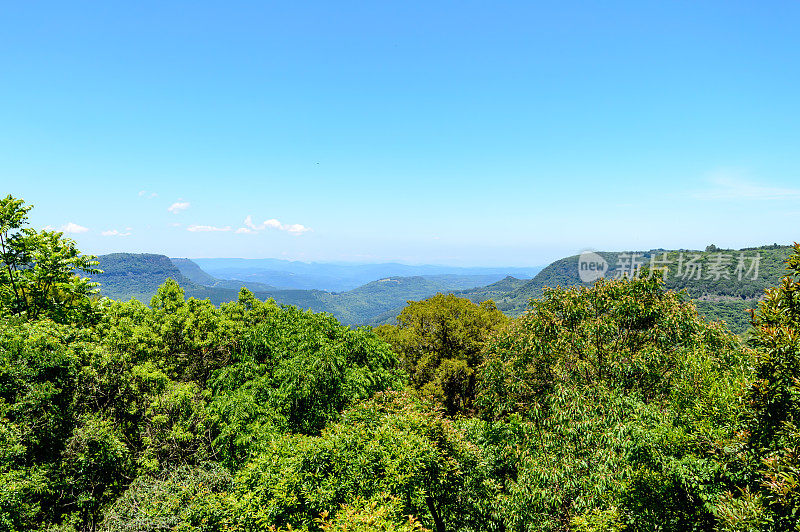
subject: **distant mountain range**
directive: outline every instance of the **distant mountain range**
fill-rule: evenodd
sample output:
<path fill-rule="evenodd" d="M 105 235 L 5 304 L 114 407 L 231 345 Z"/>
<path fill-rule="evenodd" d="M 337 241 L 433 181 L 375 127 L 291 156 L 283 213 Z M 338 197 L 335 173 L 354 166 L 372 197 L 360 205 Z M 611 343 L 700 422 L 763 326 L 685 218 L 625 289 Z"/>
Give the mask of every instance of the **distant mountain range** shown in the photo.
<path fill-rule="evenodd" d="M 472 288 L 492 283 L 503 276 L 501 268 L 453 268 L 433 266 L 407 266 L 399 264 L 376 265 L 336 265 L 317 263 L 301 276 L 304 283 L 313 285 L 313 279 L 321 280 L 328 275 L 327 287 L 335 272 L 340 271 L 350 279 L 361 278 L 370 272 L 382 275 L 400 270 L 408 272 L 428 272 L 427 275 L 402 276 L 392 275 L 381 276 L 355 288 L 339 292 L 317 289 L 294 289 L 280 288 L 254 280 L 259 272 L 255 267 L 243 269 L 251 273 L 244 279 L 221 279 L 209 273 L 192 260 L 183 258 L 171 259 L 163 255 L 118 253 L 98 257 L 99 267 L 104 272 L 92 277 L 101 284 L 101 294 L 112 298 L 125 300 L 135 298 L 147 303 L 160 285 L 168 278 L 176 280 L 182 287 L 188 297 L 207 298 L 215 304 L 235 300 L 241 287 L 246 287 L 261 299 L 273 299 L 279 303 L 332 314 L 343 323 L 353 325 L 372 323 L 377 317 L 405 305 L 407 301 L 427 298 L 439 292 L 450 292 Z M 290 264 L 295 270 L 302 269 L 302 263 L 291 263 L 287 261 L 268 261 L 261 264 Z M 513 271 L 536 272 L 536 268 L 509 268 Z M 262 278 L 276 278 L 273 269 Z M 245 259 L 220 259 L 238 261 Z M 292 272 L 282 272 L 288 277 Z"/>
<path fill-rule="evenodd" d="M 408 265 L 397 263 L 366 264 L 306 262 L 271 259 L 202 258 L 191 260 L 203 271 L 218 279 L 235 279 L 244 281 L 261 283 L 281 289 L 312 289 L 339 292 L 350 290 L 379 279 L 391 277 L 426 277 L 446 275 L 453 275 L 461 277 L 478 276 L 490 283 L 509 275 L 519 278 L 532 278 L 543 268 L 539 267 L 457 267 L 434 265 Z"/>
<path fill-rule="evenodd" d="M 279 303 L 330 313 L 343 323 L 351 325 L 375 325 L 393 321 L 408 301 L 424 299 L 438 293 L 453 293 L 476 302 L 492 299 L 502 311 L 513 316 L 521 314 L 527 307 L 529 299 L 541 296 L 545 287 L 587 285 L 580 277 L 581 254 L 560 259 L 544 268 L 452 268 L 437 266 L 410 266 L 399 264 L 346 265 L 325 263 L 303 263 L 270 259 L 170 259 L 163 255 L 118 253 L 99 257 L 100 267 L 105 272 L 94 277 L 102 283 L 101 294 L 118 299 L 136 298 L 148 303 L 158 286 L 168 278 L 173 278 L 182 286 L 188 297 L 207 298 L 216 304 L 236 299 L 240 288 L 245 286 L 261 299 L 273 299 Z M 723 250 L 712 247 L 704 251 L 680 250 L 653 250 L 637 252 L 597 252 L 592 260 L 605 262 L 603 277 L 612 277 L 626 270 L 654 267 L 665 274 L 665 285 L 669 288 L 685 291 L 706 318 L 725 320 L 731 329 L 740 333 L 746 330 L 749 324 L 747 310 L 755 307 L 765 288 L 778 285 L 785 274 L 785 263 L 792 247 L 775 245 L 737 250 Z M 375 276 L 370 281 L 341 291 L 323 290 L 318 287 L 348 286 L 371 275 Z M 515 278 L 512 273 L 519 275 L 535 273 L 532 279 Z M 311 289 L 285 288 L 291 282 L 296 286 L 313 286 Z"/>

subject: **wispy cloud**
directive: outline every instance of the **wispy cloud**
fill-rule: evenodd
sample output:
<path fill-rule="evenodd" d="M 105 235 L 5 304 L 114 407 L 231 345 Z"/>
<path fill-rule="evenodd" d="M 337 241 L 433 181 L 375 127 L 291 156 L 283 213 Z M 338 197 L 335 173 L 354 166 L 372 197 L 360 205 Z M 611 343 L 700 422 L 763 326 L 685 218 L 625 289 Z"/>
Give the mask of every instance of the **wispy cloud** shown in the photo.
<path fill-rule="evenodd" d="M 150 192 L 145 190 L 141 190 L 138 194 L 139 197 L 155 198 L 159 195 L 155 192 Z"/>
<path fill-rule="evenodd" d="M 778 187 L 761 184 L 745 180 L 735 175 L 725 174 L 718 174 L 709 179 L 712 186 L 705 190 L 698 191 L 692 194 L 694 198 L 706 200 L 777 200 L 800 199 L 800 189 Z"/>
<path fill-rule="evenodd" d="M 177 214 L 189 208 L 191 203 L 179 201 L 172 204 L 167 210 L 173 214 Z"/>
<path fill-rule="evenodd" d="M 101 235 L 105 237 L 113 237 L 111 236 L 124 237 L 129 236 L 131 235 L 130 228 L 124 232 L 122 232 L 115 229 L 111 230 L 101 231 Z"/>
<path fill-rule="evenodd" d="M 77 234 L 89 232 L 89 228 L 80 225 L 73 222 L 68 222 L 68 223 L 58 228 L 58 231 L 65 233 L 72 234 Z"/>
<path fill-rule="evenodd" d="M 243 234 L 252 234 L 269 229 L 273 229 L 290 233 L 297 236 L 307 232 L 312 231 L 312 229 L 301 224 L 284 224 L 276 219 L 269 219 L 259 224 L 253 223 L 252 215 L 247 215 L 243 223 L 245 225 L 236 230 L 236 233 Z"/>
<path fill-rule="evenodd" d="M 220 227 L 205 225 L 191 225 L 187 227 L 187 231 L 194 232 L 226 232 L 231 230 L 231 226 Z"/>

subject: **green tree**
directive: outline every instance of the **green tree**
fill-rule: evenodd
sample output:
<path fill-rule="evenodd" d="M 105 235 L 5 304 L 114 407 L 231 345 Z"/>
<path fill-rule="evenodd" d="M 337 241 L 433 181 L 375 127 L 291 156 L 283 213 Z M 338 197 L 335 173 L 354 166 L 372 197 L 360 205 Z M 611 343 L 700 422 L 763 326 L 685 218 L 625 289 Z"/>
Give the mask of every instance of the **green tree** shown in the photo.
<path fill-rule="evenodd" d="M 508 318 L 498 310 L 491 300 L 478 305 L 465 298 L 460 298 L 453 295 L 438 294 L 428 299 L 409 303 L 398 316 L 396 326 L 384 325 L 376 328 L 376 332 L 393 346 L 399 355 L 402 366 L 410 374 L 412 386 L 438 401 L 450 415 L 471 410 L 475 392 L 475 370 L 483 361 L 482 354 L 484 346 L 492 333 L 507 322 Z"/>
<path fill-rule="evenodd" d="M 752 321 L 753 329 L 750 342 L 756 348 L 758 355 L 754 380 L 749 392 L 750 417 L 743 430 L 745 483 L 739 496 L 730 498 L 725 507 L 726 525 L 728 530 L 745 529 L 745 525 L 760 526 L 767 530 L 785 531 L 796 530 L 800 520 L 800 245 L 795 242 L 794 252 L 787 262 L 788 275 L 784 278 L 780 286 L 768 289 Z"/>
<path fill-rule="evenodd" d="M 76 271 L 92 274 L 101 272 L 93 267 L 97 265 L 96 257 L 81 255 L 74 242 L 55 231 L 37 231 L 29 227 L 25 227 L 31 206 L 26 206 L 23 200 L 8 196 L 0 200 L 0 311 L 33 320 L 44 316 L 60 322 L 83 321 L 92 315 L 91 299 L 97 292 L 96 285 L 89 278 L 76 275 Z"/>
<path fill-rule="evenodd" d="M 263 452 L 242 468 L 237 477 L 238 514 L 245 529 L 254 529 L 260 523 L 324 530 L 330 525 L 318 520 L 324 511 L 338 524 L 343 520 L 360 521 L 345 504 L 391 497 L 395 514 L 416 516 L 424 527 L 440 532 L 451 531 L 489 531 L 498 529 L 489 511 L 494 495 L 494 485 L 485 475 L 477 449 L 469 444 L 454 424 L 419 399 L 404 392 L 381 393 L 345 412 L 341 420 L 328 426 L 320 436 L 287 435 L 271 439 Z"/>
<path fill-rule="evenodd" d="M 484 437 L 487 456 L 505 455 L 506 462 L 493 466 L 507 477 L 504 504 L 508 531 L 560 531 L 573 527 L 586 530 L 624 528 L 632 530 L 713 530 L 715 505 L 724 493 L 725 477 L 720 463 L 712 457 L 734 442 L 741 411 L 741 400 L 751 355 L 739 345 L 738 339 L 719 324 L 706 324 L 680 294 L 664 290 L 659 278 L 598 282 L 592 287 L 559 288 L 545 291 L 544 298 L 532 301 L 530 311 L 494 336 L 487 346 L 486 361 L 480 370 L 478 403 L 486 422 L 523 427 L 496 442 Z M 516 447 L 515 453 L 504 452 L 503 447 Z"/>

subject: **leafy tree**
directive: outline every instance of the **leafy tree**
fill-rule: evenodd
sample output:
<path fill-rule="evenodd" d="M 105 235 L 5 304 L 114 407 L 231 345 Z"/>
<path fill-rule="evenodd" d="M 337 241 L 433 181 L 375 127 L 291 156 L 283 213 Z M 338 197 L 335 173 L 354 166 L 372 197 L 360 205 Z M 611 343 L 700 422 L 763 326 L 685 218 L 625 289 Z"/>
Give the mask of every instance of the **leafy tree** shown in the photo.
<path fill-rule="evenodd" d="M 302 311 L 292 306 L 269 313 L 259 325 L 250 328 L 241 336 L 231 364 L 212 374 L 207 383 L 215 396 L 209 408 L 219 425 L 219 435 L 216 441 L 227 463 L 239 463 L 247 458 L 260 438 L 269 436 L 277 430 L 316 435 L 329 423 L 337 419 L 341 411 L 378 392 L 402 387 L 404 380 L 397 368 L 396 357 L 389 347 L 366 328 L 354 330 L 341 326 L 331 316 Z"/>
<path fill-rule="evenodd" d="M 700 319 L 692 304 L 685 302 L 680 294 L 664 290 L 658 277 L 631 280 L 613 281 L 600 280 L 592 287 L 546 289 L 544 297 L 533 301 L 528 312 L 494 337 L 487 347 L 487 354 L 480 381 L 480 402 L 484 413 L 498 417 L 510 412 L 534 413 L 557 383 L 572 385 L 592 385 L 600 382 L 626 393 L 637 392 L 647 401 L 667 396 L 680 375 L 681 366 L 687 354 L 699 346 L 718 350 L 723 363 L 736 364 L 738 341 L 717 324 L 707 324 Z"/>
<path fill-rule="evenodd" d="M 353 501 L 342 506 L 334 518 L 329 517 L 329 512 L 324 511 L 317 522 L 323 532 L 430 532 L 430 530 L 423 527 L 415 516 L 409 515 L 404 517 L 401 513 L 400 502 L 397 497 L 385 496 L 377 496 L 371 499 L 365 499 L 359 496 Z"/>
<path fill-rule="evenodd" d="M 67 442 L 62 455 L 62 469 L 65 475 L 64 484 L 69 494 L 65 496 L 67 509 L 76 508 L 73 517 L 86 530 L 95 530 L 97 523 L 96 521 L 102 507 L 115 499 L 124 483 L 125 474 L 131 466 L 127 463 L 127 449 L 122 441 L 118 432 L 110 421 L 96 416 L 89 416 L 78 424 Z"/>
<path fill-rule="evenodd" d="M 485 364 L 480 369 L 478 403 L 488 424 L 505 423 L 520 427 L 501 439 L 483 438 L 485 453 L 504 457 L 495 467 L 506 477 L 503 504 L 508 530 L 545 531 L 599 527 L 639 530 L 712 530 L 716 504 L 723 496 L 726 479 L 722 466 L 714 457 L 735 441 L 734 433 L 741 414 L 739 405 L 751 355 L 718 324 L 706 324 L 680 295 L 664 290 L 658 279 L 598 281 L 595 286 L 548 290 L 542 299 L 532 301 L 530 310 L 488 342 Z"/>
<path fill-rule="evenodd" d="M 45 317 L 62 322 L 86 320 L 92 316 L 91 297 L 97 293 L 96 286 L 88 277 L 80 277 L 74 272 L 99 273 L 94 267 L 97 263 L 94 256 L 82 256 L 71 239 L 64 238 L 62 233 L 53 231 L 37 231 L 26 226 L 28 213 L 33 206 L 25 206 L 24 201 L 8 196 L 0 200 L 0 308 L 12 314 L 30 319 Z"/>
<path fill-rule="evenodd" d="M 231 493 L 233 489 L 233 479 L 230 473 L 218 464 L 212 462 L 193 467 L 183 466 L 172 469 L 157 476 L 140 476 L 128 488 L 106 511 L 99 529 L 103 532 L 119 532 L 137 530 L 157 532 L 188 531 L 216 532 L 241 530 L 235 526 L 233 509 L 235 502 Z"/>
<path fill-rule="evenodd" d="M 340 524 L 340 515 L 334 513 L 344 504 L 387 496 L 393 498 L 400 514 L 416 516 L 422 525 L 436 531 L 485 531 L 497 529 L 488 509 L 493 484 L 484 477 L 477 449 L 469 445 L 453 424 L 419 401 L 404 393 L 386 392 L 347 411 L 339 422 L 330 425 L 317 437 L 289 435 L 273 439 L 263 452 L 241 470 L 237 478 L 240 517 L 245 528 L 255 528 L 258 523 L 270 523 L 278 526 L 307 527 L 311 530 L 325 529 L 317 519 L 324 511 Z M 353 508 L 341 510 L 344 519 L 359 521 L 350 514 Z"/>
<path fill-rule="evenodd" d="M 781 531 L 796 530 L 800 517 L 800 392 L 800 278 L 800 246 L 796 242 L 793 254 L 787 262 L 788 275 L 784 278 L 780 286 L 768 289 L 753 318 L 752 344 L 758 353 L 755 377 L 749 392 L 750 417 L 743 431 L 743 461 L 744 483 L 738 496 L 731 496 L 725 507 L 726 526 L 731 529 L 748 526 L 762 525 L 764 529 Z"/>
<path fill-rule="evenodd" d="M 451 295 L 438 294 L 428 299 L 409 303 L 397 318 L 398 326 L 384 325 L 376 328 L 376 332 L 393 346 L 410 377 L 413 386 L 442 404 L 450 415 L 460 412 L 468 412 L 472 407 L 475 391 L 475 370 L 482 361 L 483 348 L 491 333 L 509 321 L 490 300 L 477 305 L 466 299 Z"/>

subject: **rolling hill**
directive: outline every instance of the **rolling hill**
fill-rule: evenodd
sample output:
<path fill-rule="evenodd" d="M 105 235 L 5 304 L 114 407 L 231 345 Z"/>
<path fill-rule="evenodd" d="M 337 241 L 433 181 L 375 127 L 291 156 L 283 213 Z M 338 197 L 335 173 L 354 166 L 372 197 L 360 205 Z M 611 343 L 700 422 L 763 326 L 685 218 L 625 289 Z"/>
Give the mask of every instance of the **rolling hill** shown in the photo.
<path fill-rule="evenodd" d="M 604 278 L 612 277 L 622 269 L 629 272 L 632 259 L 643 268 L 654 266 L 665 270 L 665 287 L 676 290 L 685 290 L 688 297 L 694 301 L 700 313 L 708 319 L 724 320 L 733 331 L 743 333 L 749 327 L 749 315 L 746 309 L 755 308 L 766 288 L 778 285 L 785 274 L 785 262 L 791 252 L 791 246 L 773 245 L 735 250 L 718 249 L 710 245 L 706 251 L 690 250 L 654 250 L 638 252 L 596 252 L 608 265 Z M 525 311 L 531 298 L 540 298 L 545 287 L 588 285 L 592 282 L 582 282 L 579 273 L 579 254 L 554 261 L 538 273 L 532 280 L 521 283 L 509 283 L 506 291 L 499 287 L 487 287 L 455 292 L 459 296 L 467 297 L 476 302 L 494 298 L 499 309 L 514 317 Z M 744 262 L 740 280 L 737 270 L 741 258 Z M 752 266 L 757 255 L 757 271 L 747 272 Z"/>
<path fill-rule="evenodd" d="M 148 303 L 159 286 L 167 279 L 171 278 L 175 280 L 185 289 L 196 288 L 195 283 L 185 276 L 181 272 L 169 258 L 163 255 L 150 254 L 115 253 L 98 256 L 99 267 L 104 272 L 90 277 L 95 281 L 100 282 L 101 295 L 114 299 L 128 300 L 135 299 Z"/>
<path fill-rule="evenodd" d="M 477 274 L 474 269 L 463 269 L 469 273 L 384 277 L 341 292 L 311 289 L 280 289 L 257 281 L 218 279 L 189 259 L 170 259 L 162 255 L 120 253 L 98 257 L 104 273 L 93 277 L 102 284 L 101 294 L 118 299 L 136 298 L 148 303 L 158 286 L 168 278 L 174 278 L 184 289 L 187 296 L 210 300 L 217 305 L 237 298 L 240 287 L 245 286 L 260 299 L 273 299 L 279 303 L 332 314 L 343 323 L 351 325 L 391 323 L 408 301 L 424 299 L 439 292 L 456 294 L 478 303 L 492 298 L 502 312 L 515 316 L 525 311 L 531 298 L 541 297 L 545 287 L 587 285 L 579 276 L 579 255 L 559 259 L 538 272 L 533 279 L 520 279 L 509 275 L 499 280 L 494 273 Z M 742 334 L 749 325 L 748 309 L 754 308 L 766 288 L 780 283 L 791 247 L 775 245 L 737 250 L 724 250 L 711 247 L 704 251 L 682 250 L 654 250 L 639 252 L 632 258 L 630 253 L 612 252 L 597 252 L 596 256 L 607 264 L 603 277 L 612 277 L 632 261 L 644 268 L 651 266 L 664 270 L 666 288 L 684 291 L 706 318 L 725 321 L 732 330 Z"/>
<path fill-rule="evenodd" d="M 172 262 L 184 276 L 196 284 L 213 288 L 223 288 L 237 291 L 243 286 L 249 290 L 255 292 L 278 290 L 275 286 L 253 281 L 243 281 L 235 279 L 219 279 L 209 274 L 200 268 L 196 263 L 189 259 L 185 258 L 170 258 Z"/>
<path fill-rule="evenodd" d="M 147 303 L 160 285 L 169 278 L 176 280 L 184 290 L 187 296 L 209 300 L 216 305 L 237 299 L 240 287 L 245 286 L 260 299 L 273 299 L 279 303 L 332 314 L 344 324 L 355 325 L 370 323 L 378 316 L 404 306 L 407 301 L 427 298 L 439 292 L 450 292 L 470 288 L 493 281 L 497 275 L 459 275 L 449 274 L 405 277 L 395 276 L 379 279 L 350 290 L 336 293 L 320 290 L 280 289 L 255 282 L 216 279 L 189 259 L 170 259 L 164 255 L 120 253 L 98 257 L 100 268 L 105 272 L 92 277 L 101 284 L 101 295 L 124 300 L 134 298 Z"/>

